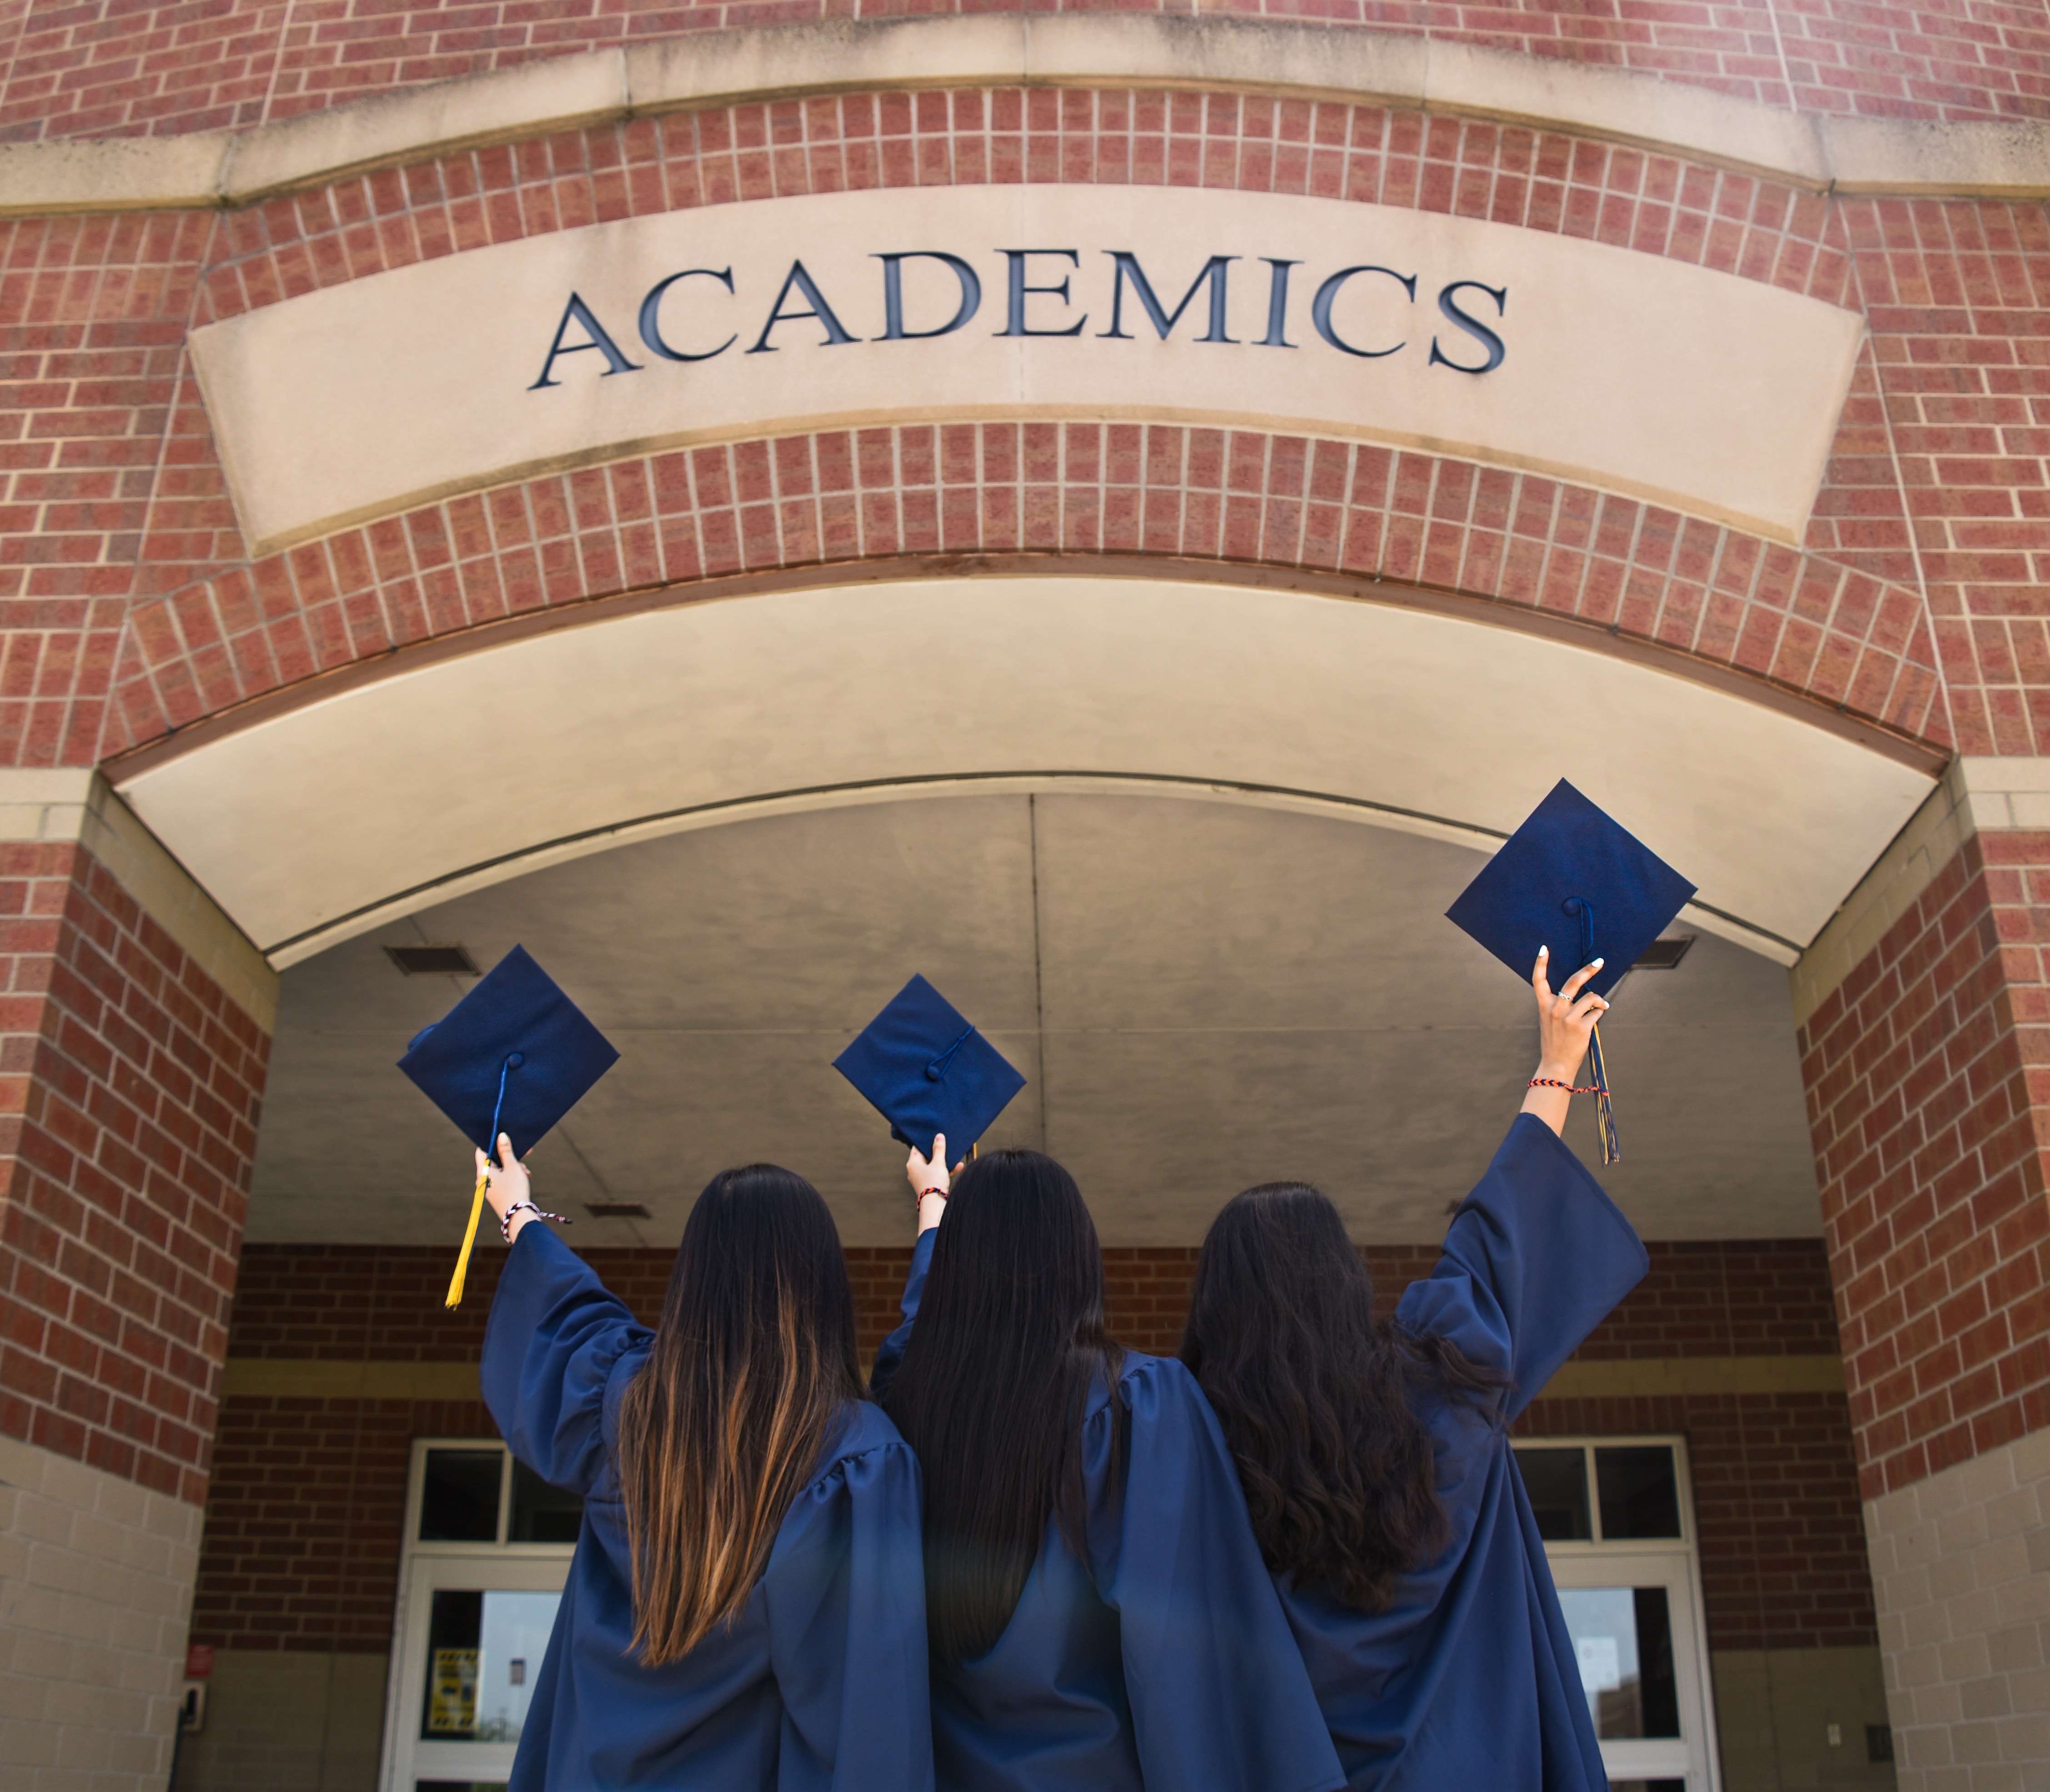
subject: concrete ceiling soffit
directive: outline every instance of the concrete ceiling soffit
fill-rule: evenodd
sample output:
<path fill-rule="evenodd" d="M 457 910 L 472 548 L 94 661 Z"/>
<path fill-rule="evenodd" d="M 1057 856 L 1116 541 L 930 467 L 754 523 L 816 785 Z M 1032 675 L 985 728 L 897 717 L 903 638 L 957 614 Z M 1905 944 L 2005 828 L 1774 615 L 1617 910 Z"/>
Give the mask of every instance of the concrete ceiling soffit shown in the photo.
<path fill-rule="evenodd" d="M 431 663 L 263 719 L 115 779 L 125 800 L 279 967 L 402 915 L 544 867 L 636 840 L 772 812 L 984 788 L 1135 789 L 1309 809 L 1489 848 L 1563 775 L 1600 802 L 1701 886 L 1697 923 L 1791 964 L 1930 792 L 1929 773 L 1821 727 L 1719 689 L 1562 641 L 1413 610 L 1288 591 L 1145 579 L 988 578 L 788 590 L 633 614 Z M 910 683 L 949 695 L 946 725 L 903 698 Z"/>

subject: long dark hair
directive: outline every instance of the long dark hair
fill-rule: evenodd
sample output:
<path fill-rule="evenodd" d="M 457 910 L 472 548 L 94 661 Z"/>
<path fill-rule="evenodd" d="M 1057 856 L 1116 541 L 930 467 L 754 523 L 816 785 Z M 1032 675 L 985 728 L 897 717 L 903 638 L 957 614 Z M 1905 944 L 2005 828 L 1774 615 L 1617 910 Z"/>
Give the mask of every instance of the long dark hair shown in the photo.
<path fill-rule="evenodd" d="M 901 1365 L 881 1397 L 883 1407 L 919 1458 L 923 1478 L 929 1643 L 936 1658 L 953 1663 L 987 1653 L 1009 1622 L 1052 1514 L 1079 1555 L 1087 1521 L 1080 1436 L 1091 1385 L 1101 1375 L 1114 1389 L 1123 1354 L 1105 1333 L 1103 1265 L 1096 1230 L 1074 1179 L 1054 1160 L 1035 1151 L 1006 1150 L 976 1159 L 955 1183 L 937 1240 L 917 1322 Z"/>
<path fill-rule="evenodd" d="M 770 1164 L 722 1171 L 703 1190 L 684 1230 L 653 1350 L 621 1400 L 618 1463 L 627 1522 L 639 1660 L 650 1667 L 678 1659 L 744 1603 L 766 1567 L 784 1516 L 815 1467 L 844 1404 L 861 1397 L 852 1294 L 837 1229 L 823 1198 L 803 1177 Z"/>
<path fill-rule="evenodd" d="M 1419 1381 L 1454 1398 L 1480 1398 L 1502 1385 L 1443 1339 L 1413 1338 L 1374 1319 L 1371 1282 L 1331 1201 L 1309 1185 L 1283 1182 L 1252 1188 L 1232 1199 L 1212 1223 L 1199 1256 L 1182 1358 L 1210 1398 L 1236 1460 L 1256 1534 L 1269 1567 L 1361 1611 L 1384 1610 L 1400 1576 L 1428 1562 L 1447 1542 L 1447 1519 L 1436 1492 L 1432 1439 L 1407 1399 Z"/>

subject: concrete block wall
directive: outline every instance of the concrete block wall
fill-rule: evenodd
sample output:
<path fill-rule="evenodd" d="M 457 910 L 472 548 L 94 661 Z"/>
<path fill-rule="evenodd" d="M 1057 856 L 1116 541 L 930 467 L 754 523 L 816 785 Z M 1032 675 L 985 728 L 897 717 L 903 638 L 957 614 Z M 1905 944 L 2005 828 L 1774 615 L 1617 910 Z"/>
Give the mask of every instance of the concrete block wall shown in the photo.
<path fill-rule="evenodd" d="M 2050 1788 L 2050 1432 L 2038 1432 L 1873 1499 L 1865 1513 L 1880 1632 L 1887 1652 L 1888 1694 L 1898 1733 L 1902 1792 L 2044 1792 Z"/>
<path fill-rule="evenodd" d="M 202 1521 L 199 1506 L 33 1444 L 0 1436 L 0 1779 L 14 1792 L 134 1792 L 166 1784 Z"/>

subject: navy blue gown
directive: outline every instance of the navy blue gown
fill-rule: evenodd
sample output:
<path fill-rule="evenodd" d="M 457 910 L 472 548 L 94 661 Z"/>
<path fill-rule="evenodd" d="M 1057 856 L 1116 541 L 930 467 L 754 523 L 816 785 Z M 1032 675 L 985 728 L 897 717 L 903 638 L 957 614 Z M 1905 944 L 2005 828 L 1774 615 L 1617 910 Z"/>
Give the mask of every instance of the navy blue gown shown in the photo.
<path fill-rule="evenodd" d="M 937 1782 L 948 1792 L 1335 1792 L 1343 1779 L 1253 1535 L 1232 1461 L 1208 1402 L 1179 1361 L 1128 1354 L 1116 1396 L 1129 1416 L 1121 1489 L 1113 1484 L 1112 1391 L 1099 1379 L 1085 1411 L 1083 1463 L 1088 1507 L 1087 1560 L 1078 1558 L 1051 1518 L 1010 1623 L 988 1654 L 957 1666 L 933 1664 L 932 1714 Z M 937 1229 L 920 1235 L 903 1299 L 904 1323 L 881 1347 L 873 1381 L 879 1394 L 901 1361 L 916 1315 Z"/>
<path fill-rule="evenodd" d="M 513 1245 L 489 1315 L 481 1371 L 485 1400 L 516 1457 L 550 1483 L 585 1497 L 582 1529 L 516 1756 L 509 1792 L 610 1792 L 616 1788 L 718 1788 L 719 1792 L 922 1792 L 933 1786 L 918 1469 L 913 1453 L 878 1407 L 853 1401 L 781 1525 L 766 1572 L 731 1624 L 717 1627 L 679 1662 L 648 1669 L 633 1659 L 630 1560 L 614 1458 L 620 1397 L 645 1359 L 653 1337 L 544 1225 L 530 1222 Z"/>
<path fill-rule="evenodd" d="M 1649 1260 L 1634 1230 L 1576 1158 L 1541 1120 L 1518 1116 L 1485 1175 L 1460 1209 L 1432 1276 L 1405 1291 L 1395 1322 L 1413 1334 L 1448 1338 L 1472 1362 L 1509 1376 L 1512 1386 L 1479 1405 L 1431 1400 L 1421 1409 L 1434 1438 L 1437 1491 L 1452 1524 L 1452 1541 L 1435 1562 L 1402 1580 L 1389 1610 L 1368 1615 L 1278 1576 L 1276 1583 L 1352 1792 L 1449 1792 L 1456 1787 L 1516 1792 L 1603 1792 L 1608 1784 L 1576 1663 L 1529 1499 L 1512 1460 L 1507 1428 L 1586 1336 L 1644 1275 Z"/>

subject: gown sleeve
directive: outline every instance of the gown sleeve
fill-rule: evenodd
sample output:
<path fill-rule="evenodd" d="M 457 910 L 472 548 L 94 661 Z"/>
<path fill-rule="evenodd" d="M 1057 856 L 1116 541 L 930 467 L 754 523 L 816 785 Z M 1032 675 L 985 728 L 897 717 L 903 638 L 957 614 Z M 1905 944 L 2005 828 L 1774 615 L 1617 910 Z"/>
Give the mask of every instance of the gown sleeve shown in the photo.
<path fill-rule="evenodd" d="M 1099 1594 L 1120 1612 L 1123 1662 L 1140 1762 L 1146 1783 L 1186 1792 L 1323 1792 L 1345 1783 L 1304 1662 L 1253 1533 L 1235 1467 L 1217 1421 L 1190 1373 L 1178 1361 L 1149 1358 L 1123 1377 L 1120 1391 L 1130 1416 L 1129 1428 L 1116 1427 L 1110 1409 L 1095 1415 L 1085 1436 L 1085 1467 L 1093 1484 L 1108 1474 L 1117 1430 L 1126 1432 L 1128 1457 L 1123 1501 L 1092 1499 L 1091 1557 Z"/>
<path fill-rule="evenodd" d="M 1444 1337 L 1473 1362 L 1510 1377 L 1501 1417 L 1511 1421 L 1646 1272 L 1649 1257 L 1630 1224 L 1569 1148 L 1541 1120 L 1519 1114 L 1479 1183 L 1460 1205 L 1432 1276 L 1407 1289 L 1397 1309 L 1397 1323 L 1414 1335 Z"/>
<path fill-rule="evenodd" d="M 921 1232 L 916 1242 L 901 1304 L 902 1323 L 880 1345 L 870 1380 L 872 1398 L 881 1399 L 903 1357 L 916 1318 L 938 1229 L 936 1225 Z"/>
<path fill-rule="evenodd" d="M 487 1325 L 480 1372 L 484 1399 L 514 1456 L 550 1484 L 588 1496 L 605 1470 L 608 1455 L 603 1424 L 607 1390 L 620 1359 L 629 1351 L 644 1350 L 654 1337 L 545 1225 L 530 1221 L 515 1241 L 500 1280 Z"/>
<path fill-rule="evenodd" d="M 864 1420 L 890 1440 L 844 1459 L 801 1494 L 786 1517 L 766 1581 L 772 1667 L 785 1704 L 780 1786 L 832 1788 L 834 1792 L 871 1792 L 881 1788 L 931 1792 L 933 1776 L 921 1529 L 920 1475 L 915 1456 L 879 1412 L 869 1408 Z"/>

